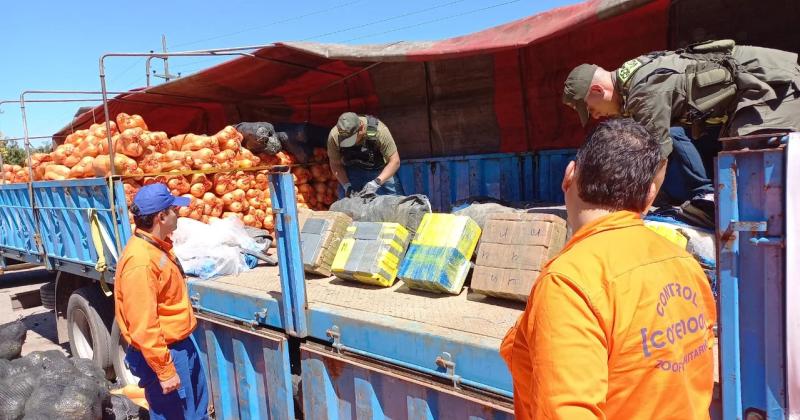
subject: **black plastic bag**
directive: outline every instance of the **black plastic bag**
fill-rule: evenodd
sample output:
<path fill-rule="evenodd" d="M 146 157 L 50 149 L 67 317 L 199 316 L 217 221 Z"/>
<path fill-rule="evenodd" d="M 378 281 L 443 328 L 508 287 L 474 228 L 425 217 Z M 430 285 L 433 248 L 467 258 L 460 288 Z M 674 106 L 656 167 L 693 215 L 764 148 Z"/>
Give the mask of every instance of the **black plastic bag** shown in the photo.
<path fill-rule="evenodd" d="M 345 213 L 355 221 L 368 222 L 393 222 L 403 225 L 413 237 L 425 214 L 431 212 L 431 206 L 427 197 L 423 195 L 412 195 L 408 196 L 390 195 L 358 194 L 353 196 L 341 199 L 335 202 L 330 206 L 330 210 Z"/>
<path fill-rule="evenodd" d="M 283 149 L 283 142 L 286 137 L 286 133 L 277 133 L 273 125 L 267 122 L 243 122 L 234 126 L 243 136 L 242 146 L 254 153 L 266 153 L 271 155 L 275 155 Z"/>
<path fill-rule="evenodd" d="M 502 204 L 493 202 L 489 202 L 487 203 L 474 203 L 453 212 L 453 214 L 467 216 L 474 220 L 482 230 L 489 215 L 497 213 L 513 213 L 522 211 Z"/>

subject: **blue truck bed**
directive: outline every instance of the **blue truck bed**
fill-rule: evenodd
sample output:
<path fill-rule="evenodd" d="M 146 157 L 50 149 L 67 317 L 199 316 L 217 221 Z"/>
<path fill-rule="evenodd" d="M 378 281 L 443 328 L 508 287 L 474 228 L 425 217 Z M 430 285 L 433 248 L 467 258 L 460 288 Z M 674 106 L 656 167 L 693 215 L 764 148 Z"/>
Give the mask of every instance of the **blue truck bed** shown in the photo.
<path fill-rule="evenodd" d="M 0 189 L 0 257 L 0 261 L 5 267 L 5 257 L 42 265 L 52 270 L 61 271 L 98 280 L 104 275 L 95 268 L 100 252 L 106 257 L 109 269 L 113 270 L 116 259 L 131 233 L 123 186 L 121 180 L 115 180 L 113 193 L 106 178 L 35 182 L 31 184 L 19 184 L 3 185 Z M 100 251 L 93 243 L 91 233 L 91 218 L 95 215 L 103 246 Z M 108 271 L 104 277 L 109 283 L 113 282 L 113 271 Z M 31 194 L 36 208 L 35 213 L 31 201 Z"/>
<path fill-rule="evenodd" d="M 336 343 L 352 352 L 425 371 L 437 372 L 436 358 L 446 352 L 451 355 L 458 365 L 457 371 L 463 381 L 474 383 L 507 396 L 512 394 L 510 374 L 497 353 L 500 341 L 524 309 L 523 304 L 497 300 L 465 292 L 457 296 L 434 294 L 411 290 L 400 282 L 389 288 L 371 287 L 330 277 L 306 279 L 307 310 L 310 337 L 334 344 L 331 333 L 336 326 L 339 336 Z M 281 293 L 277 267 L 261 267 L 236 276 L 221 277 L 211 280 L 194 280 L 189 283 L 190 294 L 200 312 L 206 312 L 279 329 L 284 328 L 278 307 Z"/>

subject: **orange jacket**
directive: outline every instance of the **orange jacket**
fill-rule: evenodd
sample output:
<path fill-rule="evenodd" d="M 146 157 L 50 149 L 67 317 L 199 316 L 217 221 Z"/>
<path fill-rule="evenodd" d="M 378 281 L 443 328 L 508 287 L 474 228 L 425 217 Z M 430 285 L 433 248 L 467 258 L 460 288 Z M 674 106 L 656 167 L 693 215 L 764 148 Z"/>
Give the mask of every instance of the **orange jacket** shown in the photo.
<path fill-rule="evenodd" d="M 161 381 L 166 380 L 177 374 L 167 345 L 186 338 L 194 329 L 197 323 L 188 299 L 188 293 L 186 283 L 177 265 L 173 262 L 176 257 L 171 251 L 173 244 L 169 241 L 161 241 L 142 231 L 136 231 L 161 244 L 163 248 L 169 251 L 169 255 L 143 239 L 132 236 L 124 250 L 117 268 L 114 286 L 116 319 L 125 340 L 142 353 L 145 359 Z"/>
<path fill-rule="evenodd" d="M 698 263 L 685 251 L 645 227 L 638 214 L 622 211 L 607 215 L 581 228 L 570 240 L 560 254 L 545 266 L 533 289 L 525 311 L 503 340 L 500 352 L 511 370 L 514 386 L 516 419 L 708 419 L 713 383 L 712 325 L 716 322 L 715 303 L 708 281 Z"/>

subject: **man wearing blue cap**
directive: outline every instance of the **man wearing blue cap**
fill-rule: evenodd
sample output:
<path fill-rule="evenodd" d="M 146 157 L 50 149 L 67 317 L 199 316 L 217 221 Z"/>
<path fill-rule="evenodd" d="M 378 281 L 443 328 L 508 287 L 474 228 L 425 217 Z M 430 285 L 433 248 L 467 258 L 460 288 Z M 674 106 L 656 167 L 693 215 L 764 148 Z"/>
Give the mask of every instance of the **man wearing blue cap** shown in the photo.
<path fill-rule="evenodd" d="M 400 166 L 400 159 L 394 140 L 386 125 L 372 115 L 360 116 L 352 112 L 345 112 L 340 116 L 336 126 L 331 129 L 327 143 L 327 149 L 331 170 L 348 197 L 354 192 L 404 195 L 403 188 L 396 174 Z"/>
<path fill-rule="evenodd" d="M 137 229 L 124 249 L 117 267 L 114 287 L 116 320 L 122 336 L 129 344 L 125 360 L 132 373 L 139 378 L 139 386 L 143 388 L 149 405 L 151 419 L 208 419 L 208 398 L 206 377 L 201 365 L 197 349 L 190 336 L 197 323 L 189 301 L 185 277 L 180 263 L 172 251 L 172 242 L 169 237 L 177 226 L 178 208 L 190 204 L 189 198 L 173 196 L 165 185 L 159 183 L 143 186 L 134 198 L 131 208 Z"/>

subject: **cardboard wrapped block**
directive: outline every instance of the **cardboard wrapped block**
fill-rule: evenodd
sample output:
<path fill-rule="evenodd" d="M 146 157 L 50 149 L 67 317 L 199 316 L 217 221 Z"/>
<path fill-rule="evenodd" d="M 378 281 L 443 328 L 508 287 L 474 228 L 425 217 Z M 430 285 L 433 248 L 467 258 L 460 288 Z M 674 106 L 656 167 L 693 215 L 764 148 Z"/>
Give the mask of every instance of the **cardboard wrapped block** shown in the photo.
<path fill-rule="evenodd" d="M 490 215 L 486 222 L 485 227 L 477 253 L 476 264 L 471 283 L 471 289 L 481 294 L 525 302 L 543 266 L 560 252 L 566 241 L 567 228 L 564 219 L 550 214 L 524 213 L 504 213 Z"/>
<path fill-rule="evenodd" d="M 405 254 L 410 235 L 407 229 L 398 223 L 356 222 L 348 227 L 345 235 L 341 242 L 331 268 L 332 273 L 339 278 L 386 287 L 393 285 L 396 279 L 400 263 Z"/>
<path fill-rule="evenodd" d="M 300 242 L 304 268 L 306 272 L 328 276 L 331 276 L 331 266 L 335 257 L 342 239 L 345 235 L 348 226 L 352 223 L 352 219 L 344 213 L 321 211 L 308 216 L 302 226 L 300 234 Z"/>
<path fill-rule="evenodd" d="M 470 267 L 470 262 L 482 231 L 470 217 L 457 215 L 429 213 L 424 216 L 401 267 L 398 277 L 411 288 L 443 293 L 460 294 Z"/>
<path fill-rule="evenodd" d="M 471 288 L 475 291 L 491 296 L 507 299 L 509 300 L 526 301 L 535 282 L 539 275 L 538 271 L 476 266 L 473 271 L 471 282 Z"/>

